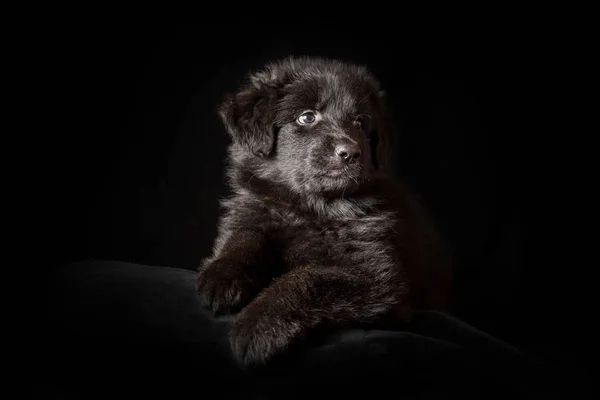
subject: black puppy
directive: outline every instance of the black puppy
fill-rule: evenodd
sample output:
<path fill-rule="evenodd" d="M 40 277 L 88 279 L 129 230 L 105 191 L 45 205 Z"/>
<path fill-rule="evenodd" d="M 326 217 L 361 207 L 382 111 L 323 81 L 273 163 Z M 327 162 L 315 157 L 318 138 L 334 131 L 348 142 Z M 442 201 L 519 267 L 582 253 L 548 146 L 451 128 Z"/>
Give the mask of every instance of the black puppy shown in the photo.
<path fill-rule="evenodd" d="M 394 138 L 378 82 L 365 67 L 322 58 L 290 57 L 266 66 L 264 70 L 251 74 L 237 93 L 228 97 L 218 110 L 232 141 L 228 156 L 228 176 L 233 195 L 222 203 L 224 209 L 213 254 L 199 269 L 197 288 L 204 302 L 216 313 L 239 311 L 230 338 L 233 351 L 243 365 L 263 364 L 319 326 L 339 327 L 385 320 L 407 323 L 412 309 L 446 309 L 450 283 L 450 260 L 429 218 L 410 193 L 392 174 L 389 160 Z"/>

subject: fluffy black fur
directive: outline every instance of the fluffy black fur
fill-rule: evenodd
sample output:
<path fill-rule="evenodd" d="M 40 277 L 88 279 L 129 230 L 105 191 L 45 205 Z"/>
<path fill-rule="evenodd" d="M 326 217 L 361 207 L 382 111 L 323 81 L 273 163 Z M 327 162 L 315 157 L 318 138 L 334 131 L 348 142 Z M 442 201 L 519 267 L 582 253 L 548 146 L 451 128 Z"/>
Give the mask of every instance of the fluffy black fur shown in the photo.
<path fill-rule="evenodd" d="M 390 171 L 390 157 L 394 138 L 379 83 L 365 67 L 322 58 L 290 57 L 267 65 L 263 70 L 250 74 L 246 83 L 220 106 L 219 113 L 232 140 L 228 155 L 228 176 L 233 195 L 222 203 L 224 209 L 213 254 L 199 269 L 197 288 L 205 303 L 216 313 L 238 312 L 230 337 L 233 352 L 243 365 L 260 365 L 279 355 L 314 329 L 324 326 L 337 327 L 387 320 L 407 323 L 412 309 L 446 309 L 450 282 L 450 260 L 428 216 L 409 191 Z"/>

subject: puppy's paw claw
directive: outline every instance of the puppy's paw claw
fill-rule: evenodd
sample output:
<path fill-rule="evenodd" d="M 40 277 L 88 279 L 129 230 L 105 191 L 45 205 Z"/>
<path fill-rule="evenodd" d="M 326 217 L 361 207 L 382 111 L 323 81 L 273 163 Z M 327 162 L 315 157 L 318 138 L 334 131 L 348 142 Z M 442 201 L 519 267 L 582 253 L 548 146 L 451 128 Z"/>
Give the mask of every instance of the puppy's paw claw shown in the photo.
<path fill-rule="evenodd" d="M 230 333 L 230 341 L 232 352 L 240 365 L 251 368 L 263 366 L 267 364 L 273 359 L 283 354 L 293 341 L 301 336 L 302 330 L 301 325 L 296 322 L 285 322 L 277 318 L 270 318 L 264 315 L 256 314 L 252 314 L 244 309 L 238 316 Z"/>
<path fill-rule="evenodd" d="M 232 312 L 240 309 L 249 302 L 254 292 L 251 283 L 244 275 L 242 271 L 243 266 L 237 266 L 224 262 L 220 260 L 216 260 L 211 263 L 199 273 L 196 282 L 196 289 L 204 306 L 208 307 L 215 314 Z"/>

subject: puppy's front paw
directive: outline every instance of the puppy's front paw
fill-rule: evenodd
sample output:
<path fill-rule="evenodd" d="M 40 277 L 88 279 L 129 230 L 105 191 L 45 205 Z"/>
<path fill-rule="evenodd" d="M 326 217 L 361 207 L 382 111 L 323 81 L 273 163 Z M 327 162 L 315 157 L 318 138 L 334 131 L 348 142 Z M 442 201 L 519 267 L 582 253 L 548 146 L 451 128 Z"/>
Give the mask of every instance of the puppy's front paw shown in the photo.
<path fill-rule="evenodd" d="M 259 367 L 265 365 L 273 358 L 282 354 L 295 340 L 300 338 L 304 332 L 302 325 L 299 321 L 286 319 L 276 316 L 270 316 L 254 308 L 252 303 L 238 315 L 230 334 L 230 342 L 233 353 L 240 364 L 246 367 Z"/>
<path fill-rule="evenodd" d="M 232 312 L 240 309 L 249 302 L 256 292 L 254 283 L 244 272 L 243 266 L 226 260 L 218 259 L 208 264 L 199 274 L 197 278 L 196 285 L 197 292 L 201 297 L 203 304 L 211 309 L 215 313 L 223 313 Z"/>

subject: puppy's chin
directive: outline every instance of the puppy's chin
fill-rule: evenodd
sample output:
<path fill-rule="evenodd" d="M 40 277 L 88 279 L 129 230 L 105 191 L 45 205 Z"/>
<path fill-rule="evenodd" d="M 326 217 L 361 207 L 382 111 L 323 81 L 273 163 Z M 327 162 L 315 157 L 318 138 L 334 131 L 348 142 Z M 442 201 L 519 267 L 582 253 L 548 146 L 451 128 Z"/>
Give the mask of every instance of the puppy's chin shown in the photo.
<path fill-rule="evenodd" d="M 350 195 L 358 189 L 365 179 L 365 178 L 361 172 L 361 168 L 352 168 L 344 167 L 342 168 L 336 168 L 325 171 L 320 175 L 319 180 L 322 186 L 324 195 L 336 197 L 343 196 L 345 197 Z"/>

